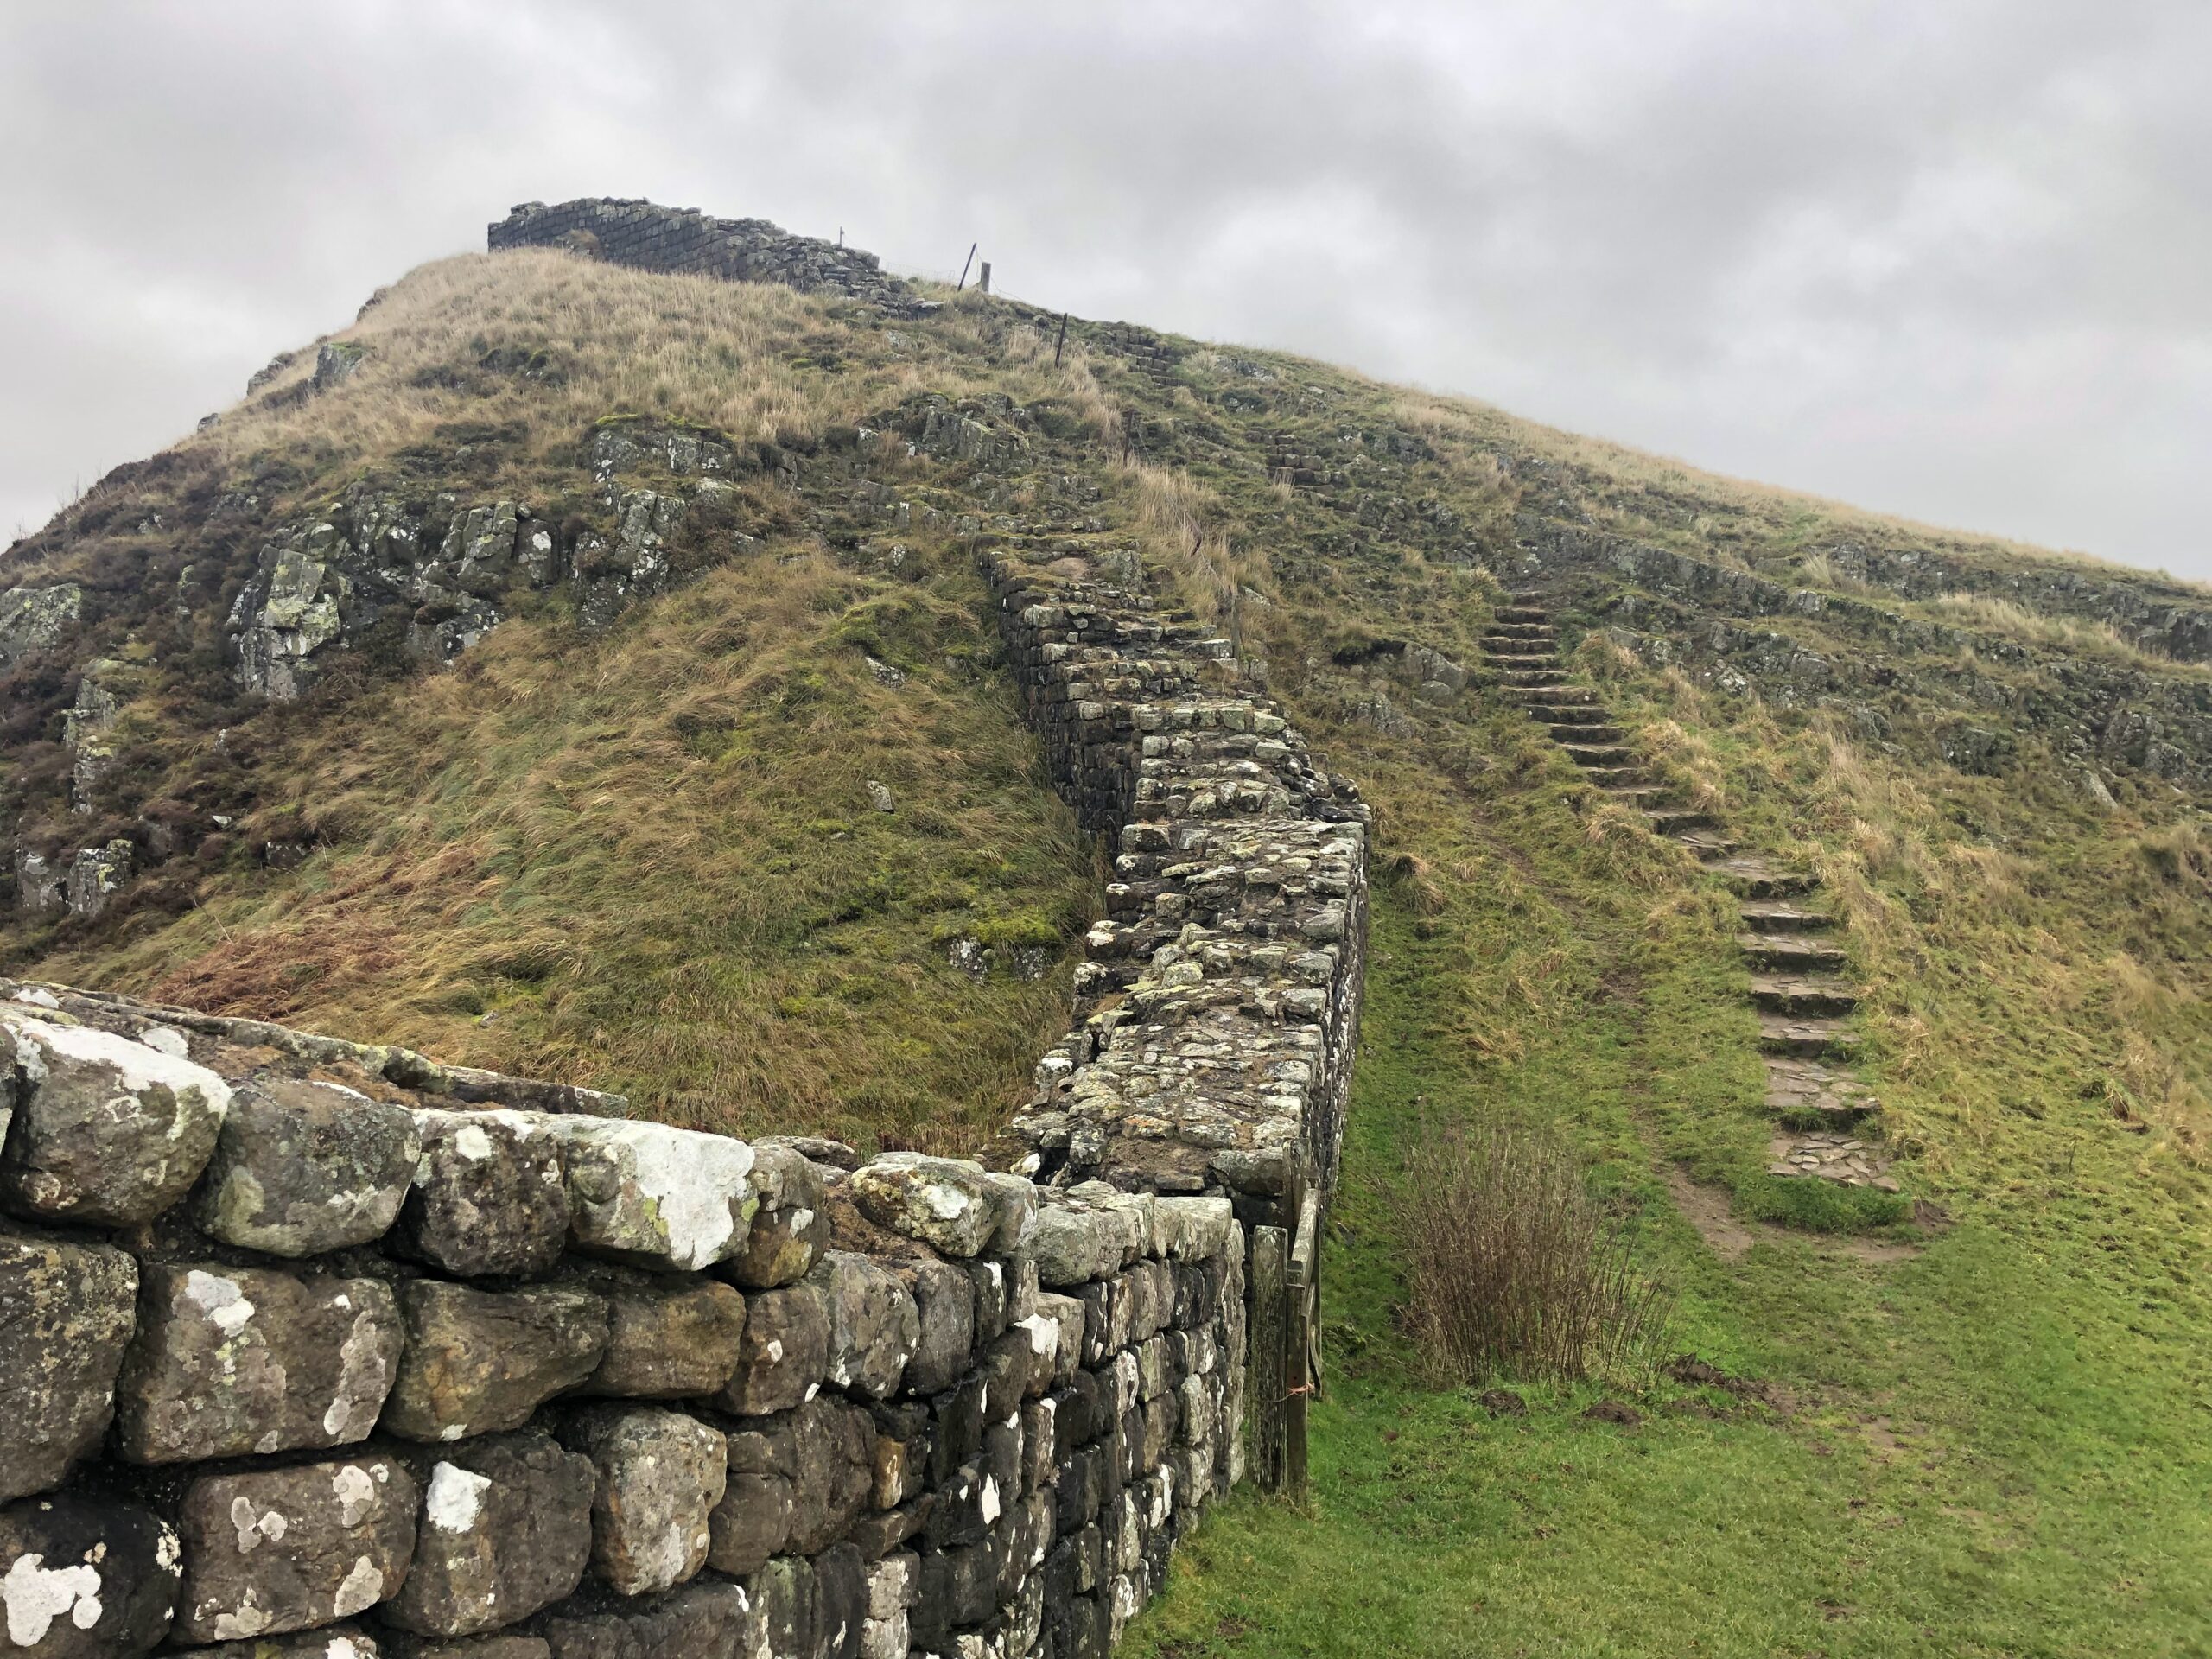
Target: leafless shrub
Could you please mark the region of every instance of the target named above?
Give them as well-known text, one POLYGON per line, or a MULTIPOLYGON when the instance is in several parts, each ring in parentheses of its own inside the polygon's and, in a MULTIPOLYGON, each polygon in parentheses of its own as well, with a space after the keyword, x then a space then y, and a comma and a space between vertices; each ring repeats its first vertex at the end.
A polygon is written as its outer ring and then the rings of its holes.
POLYGON ((1551 1136, 1522 1129, 1455 1126, 1429 1132, 1409 1163, 1404 1214, 1411 1267, 1408 1327, 1434 1382, 1442 1387, 1478 1382, 1497 1375, 1570 1381, 1605 1374, 1664 1346, 1672 1296, 1642 1275, 1625 1233, 1592 1199, 1573 1152, 1551 1136))

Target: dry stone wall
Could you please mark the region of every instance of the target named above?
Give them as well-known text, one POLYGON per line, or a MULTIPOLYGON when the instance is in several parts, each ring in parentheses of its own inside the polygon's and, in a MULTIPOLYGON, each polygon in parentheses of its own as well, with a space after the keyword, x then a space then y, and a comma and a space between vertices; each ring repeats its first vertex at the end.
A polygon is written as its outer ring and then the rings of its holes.
POLYGON ((626 1119, 620 1098, 435 1064, 418 1055, 53 987, 0 984, 0 1651, 59 1659, 190 1649, 232 1659, 418 1655, 438 1659, 893 1659, 906 1654, 1058 1659, 1103 1655, 1160 1581, 1172 1542, 1241 1471, 1245 1348, 1244 1236, 1226 1197, 1123 1192, 1096 1180, 1054 1188, 965 1162, 893 1153, 864 1161, 830 1141, 741 1141, 626 1119))
POLYGON ((735 280, 777 283, 804 291, 835 293, 869 302, 899 316, 917 316, 937 308, 937 303, 919 297, 901 280, 884 274, 874 254, 790 233, 763 219, 720 219, 692 210, 667 208, 642 200, 582 199, 555 205, 524 203, 486 229, 491 251, 524 246, 566 246, 616 264, 653 271, 699 274, 735 280))
POLYGON ((1052 775, 1086 829, 1113 837, 1115 857, 1106 918, 1091 931, 1077 978, 1079 1025, 1038 1067, 1036 1098, 1014 1122, 1024 1168, 1051 1182, 1096 1178, 1128 1189, 1229 1196, 1246 1224, 1295 1227, 1304 1194, 1334 1187, 1357 1021, 1366 930, 1368 811, 1351 783, 1321 772, 1279 705, 1249 680, 1225 641, 1160 610, 1142 591, 1100 578, 1082 560, 1041 560, 998 550, 984 556, 1015 673, 1042 736, 1052 775))

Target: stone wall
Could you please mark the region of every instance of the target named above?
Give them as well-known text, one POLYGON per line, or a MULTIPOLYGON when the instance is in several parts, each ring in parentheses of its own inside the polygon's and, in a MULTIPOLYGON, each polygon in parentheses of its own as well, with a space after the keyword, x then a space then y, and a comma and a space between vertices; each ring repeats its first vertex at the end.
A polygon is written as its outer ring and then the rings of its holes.
POLYGON ((444 1659, 712 1659, 1102 1656, 1160 1582, 1172 1541, 1240 1471, 1245 1345, 1243 1236, 1226 1198, 1125 1193, 1097 1182, 1050 1188, 971 1164, 893 1153, 864 1162, 835 1142, 736 1140, 624 1119, 619 1098, 435 1064, 416 1054, 47 987, 0 983, 10 1065, 0 1073, 0 1651, 58 1659, 189 1649, 233 1659, 412 1654, 444 1659))
POLYGON ((1049 1181, 1099 1178, 1127 1189, 1230 1196, 1247 1225, 1296 1226, 1303 1195, 1334 1186, 1363 976, 1368 811, 1351 782, 1320 772, 1279 705, 1249 682, 1224 641, 1160 610, 1145 594, 1103 578, 1080 559, 1039 560, 999 550, 983 558, 1017 679, 1044 739, 1050 772, 1085 828, 1113 838, 1115 856, 1106 918, 1090 931, 1077 982, 1080 1024, 1038 1067, 1036 1098, 1014 1122, 1024 1168, 1049 1181))
POLYGON ((762 219, 724 219, 639 200, 582 199, 552 206, 535 202, 517 206, 505 219, 488 226, 487 245, 492 251, 523 246, 566 246, 616 264, 648 270, 707 275, 734 280, 779 283, 804 291, 836 293, 868 302, 899 316, 915 316, 936 308, 936 302, 919 298, 902 280, 884 274, 874 254, 790 233, 762 219))

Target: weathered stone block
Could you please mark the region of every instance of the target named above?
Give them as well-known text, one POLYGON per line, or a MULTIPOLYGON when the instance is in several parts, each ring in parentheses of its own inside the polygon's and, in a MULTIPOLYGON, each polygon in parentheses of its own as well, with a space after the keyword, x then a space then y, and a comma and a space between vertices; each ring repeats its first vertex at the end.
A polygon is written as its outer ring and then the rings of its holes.
POLYGON ((649 1122, 579 1116, 548 1120, 562 1145, 574 1241, 587 1250, 645 1266, 699 1270, 742 1253, 757 1201, 751 1181, 754 1154, 743 1141, 649 1122))
POLYGON ((778 1419, 767 1424, 734 1427, 725 1433, 727 1481, 724 1496, 710 1515, 708 1565, 716 1571, 741 1578, 756 1572, 784 1548, 791 1529, 794 1446, 778 1419))
POLYGON ((364 1457, 333 1462, 202 1478, 187 1488, 178 1510, 187 1569, 176 1622, 179 1637, 190 1643, 231 1641, 312 1628, 359 1613, 397 1592, 407 1573, 415 1541, 418 1488, 405 1468, 391 1458, 364 1457))
POLYGON ((811 1270, 805 1283, 817 1289, 830 1313, 828 1380, 881 1399, 896 1390, 906 1363, 919 1344, 919 1317, 913 1300, 894 1274, 871 1258, 851 1252, 831 1251, 811 1270))
POLYGON ((106 1247, 16 1235, 0 1235, 0 1503, 56 1486, 75 1460, 97 1446, 111 1418, 116 1380, 134 1327, 138 1268, 132 1257, 106 1247))
POLYGON ((1004 1200, 991 1175, 973 1161, 896 1151, 880 1154, 852 1173, 849 1187, 861 1211, 878 1224, 919 1240, 953 1257, 975 1257, 990 1243, 1000 1227, 1004 1200))
MULTIPOLYGON (((449 1659, 434 1649, 399 1647, 371 1636, 356 1624, 346 1624, 300 1633, 247 1639, 192 1650, 195 1659, 449 1659)), ((500 1659, 498 1656, 472 1654, 450 1656, 450 1659, 500 1659)), ((511 1659, 544 1659, 541 1652, 514 1656, 511 1659)))
POLYGON ((511 1631, 464 1638, 428 1638, 396 1631, 385 1631, 381 1637, 384 1659, 551 1659, 552 1649, 543 1637, 511 1631))
POLYGON ((396 1376, 402 1342, 401 1319, 391 1290, 375 1280, 297 1276, 283 1271, 176 1265, 143 1268, 136 1331, 118 1383, 118 1448, 127 1459, 153 1464, 353 1444, 373 1430, 396 1376))
POLYGON ((230 1243, 282 1256, 299 1257, 372 1242, 391 1227, 416 1171, 421 1150, 411 1112, 334 1084, 302 1078, 257 1078, 234 1091, 199 1199, 200 1224, 209 1235, 230 1243))
POLYGON ((1050 1378, 1054 1387, 1066 1387, 1084 1363, 1087 1309, 1083 1300, 1051 1293, 1041 1293, 1037 1296, 1033 1319, 1049 1323, 1052 1327, 1052 1366, 1050 1378))
POLYGON ((739 1346, 739 1368, 715 1400, 717 1405, 739 1415, 763 1415, 790 1409, 810 1396, 827 1375, 832 1325, 827 1300, 812 1281, 749 1296, 747 1318, 739 1346))
POLYGON ((640 1406, 602 1406, 582 1409, 562 1427, 563 1442, 591 1459, 598 1474, 593 1511, 592 1570, 622 1595, 636 1595, 669 1588, 694 1576, 704 1563, 712 1538, 709 1516, 724 1497, 728 1458, 722 1435, 696 1419, 675 1411, 640 1406))
POLYGON ((406 1323, 406 1349, 383 1421, 388 1431, 410 1440, 443 1442, 522 1427, 544 1401, 581 1385, 597 1370, 607 1344, 608 1315, 605 1300, 585 1291, 556 1287, 536 1287, 498 1294, 433 1280, 404 1285, 399 1300, 406 1323))
POLYGON ((928 1484, 930 1452, 934 1442, 933 1422, 929 1408, 917 1402, 877 1406, 874 1409, 870 1502, 876 1510, 891 1510, 919 1494, 928 1484))
POLYGON ((144 1221, 170 1207, 190 1189, 213 1152, 232 1093, 222 1079, 206 1068, 104 1030, 35 1020, 10 1007, 0 1014, 12 1040, 19 1090, 0 1165, 0 1199, 28 1217, 118 1227, 144 1221))
POLYGON ((392 1241, 397 1249, 458 1276, 532 1275, 552 1267, 566 1244, 570 1214, 558 1140, 543 1117, 513 1110, 473 1113, 423 1110, 414 1114, 422 1153, 392 1241))
POLYGON ((181 1578, 179 1538, 168 1523, 137 1506, 73 1495, 56 1495, 0 1508, 0 1612, 3 1612, 7 1653, 37 1659, 116 1659, 150 1653, 168 1631, 181 1578))
POLYGON ((902 1376, 901 1389, 911 1393, 930 1395, 950 1386, 966 1368, 975 1344, 976 1296, 968 1266, 931 1260, 901 1264, 896 1270, 916 1305, 918 1339, 902 1376))
POLYGON ((842 1536, 869 1501, 874 1482, 874 1426, 866 1411, 844 1401, 821 1395, 791 1412, 772 1432, 789 1437, 788 1466, 791 1471, 791 1518, 785 1548, 796 1554, 812 1554, 842 1536))
POLYGON ((409 1631, 446 1637, 468 1635, 510 1625, 569 1596, 582 1580, 590 1558, 596 1470, 588 1458, 564 1450, 541 1431, 472 1441, 432 1464, 427 1471, 413 1566, 400 1592, 381 1610, 384 1619, 409 1631))
POLYGON ((779 1656, 787 1649, 764 1647, 765 1621, 747 1588, 731 1584, 692 1584, 632 1605, 607 1610, 547 1617, 537 1628, 555 1659, 732 1659, 734 1655, 751 1659, 766 1651, 779 1656))
POLYGON ((753 1217, 744 1247, 727 1259, 721 1270, 733 1281, 749 1288, 771 1288, 794 1283, 804 1277, 830 1244, 831 1230, 825 1183, 814 1165, 797 1149, 785 1146, 755 1146, 752 1180, 761 1205, 753 1217))
POLYGON ((680 1399, 715 1395, 736 1371, 747 1313, 745 1299, 735 1288, 715 1281, 653 1274, 607 1267, 578 1274, 567 1282, 603 1298, 609 1313, 607 1343, 599 1366, 580 1391, 588 1395, 647 1399, 680 1399))
POLYGON ((762 1617, 762 1648, 776 1659, 789 1654, 811 1659, 814 1645, 814 1588, 812 1563, 801 1557, 780 1556, 768 1562, 745 1586, 762 1617))
POLYGON ((825 1549, 814 1558, 813 1659, 858 1659, 862 1628, 867 1618, 868 1592, 867 1568, 857 1550, 849 1545, 839 1545, 825 1549))

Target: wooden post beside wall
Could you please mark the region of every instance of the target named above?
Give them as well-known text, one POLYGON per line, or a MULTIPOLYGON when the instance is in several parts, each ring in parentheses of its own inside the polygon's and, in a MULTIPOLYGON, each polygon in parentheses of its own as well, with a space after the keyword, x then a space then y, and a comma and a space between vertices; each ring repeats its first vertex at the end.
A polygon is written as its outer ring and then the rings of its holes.
POLYGON ((1284 1227, 1262 1225, 1252 1230, 1249 1337, 1250 1395, 1253 1419, 1253 1474, 1262 1491, 1281 1491, 1286 1477, 1285 1408, 1287 1394, 1287 1287, 1289 1236, 1284 1227))
POLYGON ((1318 1337, 1319 1276, 1319 1192, 1309 1188, 1300 1205, 1298 1227, 1291 1244, 1285 1289, 1286 1303, 1283 1418, 1285 1457, 1284 1490, 1294 1498, 1303 1498, 1307 1483, 1307 1414, 1309 1402, 1319 1388, 1318 1337))

